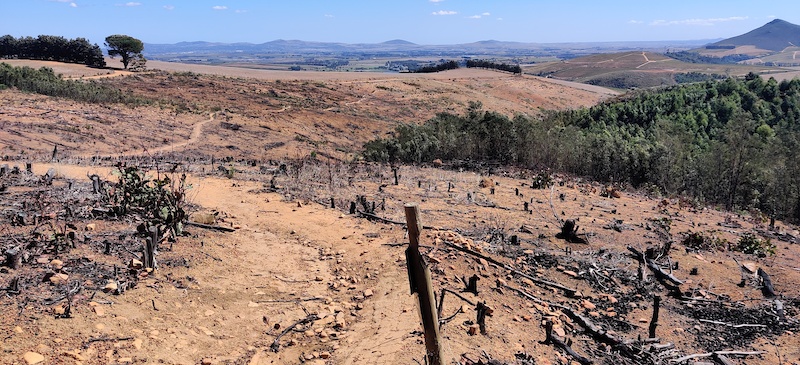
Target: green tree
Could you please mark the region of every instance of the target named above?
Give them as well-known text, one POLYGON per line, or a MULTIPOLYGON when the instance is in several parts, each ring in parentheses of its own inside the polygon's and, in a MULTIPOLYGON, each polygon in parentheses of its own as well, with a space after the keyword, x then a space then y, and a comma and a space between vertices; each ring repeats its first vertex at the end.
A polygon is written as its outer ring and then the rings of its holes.
POLYGON ((140 59, 144 59, 141 54, 144 48, 143 43, 138 39, 125 35, 113 35, 106 37, 105 44, 108 49, 108 55, 111 57, 120 56, 125 69, 127 69, 130 62, 134 59, 138 60, 140 59))

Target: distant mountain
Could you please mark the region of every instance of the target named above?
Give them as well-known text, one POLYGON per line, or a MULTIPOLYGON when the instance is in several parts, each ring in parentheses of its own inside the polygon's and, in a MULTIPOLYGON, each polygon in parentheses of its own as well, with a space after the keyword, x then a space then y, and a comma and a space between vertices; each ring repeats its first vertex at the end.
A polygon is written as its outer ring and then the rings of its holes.
POLYGON ((388 45, 416 45, 416 44, 411 42, 399 39, 395 39, 397 40, 392 40, 384 42, 381 44, 388 45))
POLYGON ((780 52, 786 48, 800 45, 800 26, 788 22, 780 19, 776 19, 771 21, 763 26, 741 35, 719 41, 705 47, 708 49, 733 49, 737 47, 752 46, 758 49, 776 52, 780 52))

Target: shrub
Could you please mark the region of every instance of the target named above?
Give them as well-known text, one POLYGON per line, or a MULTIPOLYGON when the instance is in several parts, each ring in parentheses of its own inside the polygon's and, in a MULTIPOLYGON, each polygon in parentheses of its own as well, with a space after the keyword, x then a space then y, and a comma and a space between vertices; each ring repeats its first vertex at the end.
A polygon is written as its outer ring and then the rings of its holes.
POLYGON ((553 185, 553 181, 550 174, 543 171, 534 175, 532 180, 531 187, 534 189, 544 189, 548 188, 553 185))
POLYGON ((729 242, 714 235, 703 232, 694 232, 690 231, 686 232, 682 244, 688 248, 699 251, 722 251, 727 249, 729 242))
POLYGON ((743 234, 734 248, 734 251, 739 251, 748 254, 752 254, 761 257, 771 256, 775 254, 776 245, 772 244, 770 239, 763 240, 759 238, 754 234, 749 232, 743 234))
POLYGON ((114 172, 119 178, 118 182, 106 188, 104 192, 104 200, 111 205, 113 212, 118 215, 137 215, 143 220, 146 226, 159 226, 161 232, 169 231, 174 237, 182 234, 183 222, 186 217, 186 213, 184 209, 185 201, 185 191, 191 187, 186 184, 186 177, 184 173, 176 182, 166 175, 153 180, 137 167, 120 164, 114 172))

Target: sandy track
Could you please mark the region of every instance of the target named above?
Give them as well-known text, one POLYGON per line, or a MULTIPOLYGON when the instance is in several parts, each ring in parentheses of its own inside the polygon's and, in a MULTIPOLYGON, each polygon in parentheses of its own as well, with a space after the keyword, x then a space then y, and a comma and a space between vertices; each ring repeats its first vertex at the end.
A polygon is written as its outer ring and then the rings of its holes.
MULTIPOLYGON (((232 187, 229 179, 189 176, 191 200, 204 211, 235 212, 236 232, 224 234, 204 233, 204 245, 193 249, 211 258, 204 264, 196 263, 196 269, 181 274, 195 277, 200 286, 187 291, 163 291, 158 293, 148 289, 137 289, 114 299, 115 303, 107 317, 92 320, 114 329, 114 333, 142 338, 140 330, 151 334, 143 339, 141 355, 155 361, 177 364, 195 364, 203 357, 225 362, 243 358, 250 364, 295 364, 305 351, 331 351, 331 343, 310 342, 284 348, 277 354, 255 344, 270 344, 276 334, 264 327, 262 319, 285 326, 305 316, 305 310, 324 314, 328 306, 318 301, 259 304, 265 301, 287 298, 330 297, 335 304, 351 301, 353 296, 369 288, 375 295, 363 301, 364 309, 346 316, 347 328, 341 332, 340 348, 334 352, 335 364, 409 364, 408 346, 413 346, 416 353, 420 351, 412 332, 418 328, 415 300, 404 288, 408 286, 404 266, 395 264, 404 249, 381 247, 388 240, 402 240, 402 229, 382 239, 363 239, 361 230, 373 231, 381 228, 315 204, 299 205, 295 202, 284 202, 278 194, 254 194, 250 191, 260 187, 259 183, 238 182, 232 187), (368 267, 370 278, 337 292, 328 288, 341 272, 354 273, 368 267), (151 298, 164 314, 152 316, 149 306, 151 298), (323 251, 336 253, 333 261, 321 255, 323 251), (136 304, 144 300, 148 305, 136 304)), ((109 168, 48 164, 36 164, 33 171, 38 174, 52 167, 59 175, 69 179, 85 179, 87 174, 96 173, 113 180, 109 168)), ((47 318, 41 324, 43 328, 58 328, 65 333, 80 335, 84 320, 60 321, 47 318)), ((156 274, 156 280, 162 276, 174 270, 165 269, 156 274)))

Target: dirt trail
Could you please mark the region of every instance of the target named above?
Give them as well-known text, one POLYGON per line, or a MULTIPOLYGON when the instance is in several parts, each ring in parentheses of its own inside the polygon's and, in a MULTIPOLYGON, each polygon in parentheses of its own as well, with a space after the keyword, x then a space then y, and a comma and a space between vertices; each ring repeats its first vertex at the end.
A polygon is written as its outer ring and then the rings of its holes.
MULTIPOLYGON (((91 329, 98 322, 118 336, 129 336, 141 339, 139 357, 176 364, 197 364, 200 359, 211 358, 217 361, 243 361, 249 364, 296 364, 299 356, 313 352, 329 351, 333 354, 327 363, 344 364, 404 363, 410 361, 408 346, 419 346, 412 332, 418 329, 415 300, 408 292, 402 247, 388 247, 383 243, 403 241, 403 230, 362 221, 314 203, 285 202, 278 194, 253 194, 260 184, 210 177, 191 176, 190 200, 204 211, 222 212, 232 224, 240 228, 232 233, 202 232, 201 245, 191 249, 197 254, 189 258, 192 267, 187 269, 164 268, 155 275, 156 283, 168 275, 192 277, 198 284, 187 290, 176 290, 170 286, 157 292, 143 286, 118 297, 108 297, 116 303, 105 317, 60 321, 48 318, 42 321, 41 328, 62 328, 61 332, 87 336, 81 326, 91 329), (283 328, 307 315, 303 311, 324 314, 335 306, 345 306, 363 300, 363 309, 347 311, 345 329, 339 330, 337 340, 318 341, 300 336, 299 345, 284 348, 277 354, 270 351, 269 346, 279 331, 270 330, 272 323, 281 323, 283 328), (355 279, 339 290, 331 290, 330 284, 341 281, 343 274, 355 279), (330 298, 325 301, 292 302, 298 298, 330 298), (359 300, 367 288, 375 294, 359 300), (154 313, 151 308, 151 298, 160 311, 154 313), (264 303, 270 300, 287 302, 264 303)), ((34 173, 42 173, 52 166, 60 176, 71 179, 85 179, 88 173, 98 173, 113 181, 109 169, 52 164, 34 165, 34 173)), ((129 352, 120 351, 122 357, 129 352)))

